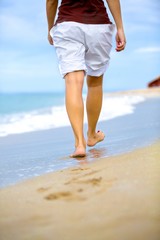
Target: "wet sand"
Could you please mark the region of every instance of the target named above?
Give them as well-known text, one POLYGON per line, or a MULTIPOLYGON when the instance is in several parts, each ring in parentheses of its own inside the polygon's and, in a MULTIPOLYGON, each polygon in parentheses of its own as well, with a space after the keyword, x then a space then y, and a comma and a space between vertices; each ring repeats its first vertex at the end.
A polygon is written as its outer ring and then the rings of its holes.
POLYGON ((44 175, 0 190, 0 240, 6 240, 69 240, 142 240, 156 240, 160 239, 160 195, 159 187, 160 179, 159 171, 160 167, 160 142, 157 142, 152 145, 129 153, 114 157, 99 159, 94 162, 88 163, 81 160, 80 166, 44 175))

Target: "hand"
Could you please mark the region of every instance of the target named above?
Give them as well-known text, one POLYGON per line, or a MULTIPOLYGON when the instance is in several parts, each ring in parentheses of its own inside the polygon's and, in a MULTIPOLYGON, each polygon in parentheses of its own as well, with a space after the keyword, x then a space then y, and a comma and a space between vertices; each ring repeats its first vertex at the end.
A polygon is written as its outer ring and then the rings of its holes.
POLYGON ((54 43, 52 38, 49 31, 48 33, 48 40, 51 45, 54 45, 54 43))
POLYGON ((126 44, 126 40, 124 32, 122 29, 118 29, 120 30, 117 30, 116 39, 116 51, 118 52, 124 50, 126 44))

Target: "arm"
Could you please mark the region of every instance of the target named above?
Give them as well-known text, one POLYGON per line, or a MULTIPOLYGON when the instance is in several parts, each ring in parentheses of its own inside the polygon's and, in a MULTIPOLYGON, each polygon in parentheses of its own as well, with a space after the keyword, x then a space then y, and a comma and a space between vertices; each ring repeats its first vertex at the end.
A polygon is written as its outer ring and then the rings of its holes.
POLYGON ((117 28, 116 41, 116 50, 119 51, 124 50, 126 42, 126 40, 123 27, 123 23, 122 19, 121 12, 120 0, 106 0, 111 13, 113 17, 117 28))
POLYGON ((46 0, 46 12, 47 16, 48 30, 48 40, 51 45, 53 45, 53 41, 52 37, 51 37, 49 32, 51 29, 53 27, 56 14, 58 4, 58 0, 46 0))

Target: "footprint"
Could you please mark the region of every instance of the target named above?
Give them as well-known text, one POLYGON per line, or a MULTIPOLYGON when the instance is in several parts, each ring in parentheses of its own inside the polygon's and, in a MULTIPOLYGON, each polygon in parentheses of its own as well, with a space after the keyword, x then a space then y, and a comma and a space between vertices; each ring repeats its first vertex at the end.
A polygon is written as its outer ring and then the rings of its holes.
POLYGON ((89 172, 83 175, 84 176, 89 176, 99 172, 99 170, 95 170, 90 172, 89 172))
POLYGON ((91 169, 89 168, 74 168, 70 170, 72 171, 70 172, 77 172, 78 171, 79 172, 91 169))
POLYGON ((37 191, 41 193, 42 193, 52 188, 50 187, 40 187, 42 188, 38 188, 37 191))
POLYGON ((52 193, 50 194, 45 197, 46 200, 51 200, 62 199, 71 198, 72 197, 72 193, 67 191, 66 192, 62 192, 52 193))
MULTIPOLYGON (((102 181, 102 177, 97 178, 93 178, 84 180, 80 180, 80 178, 76 177, 78 178, 74 178, 69 181, 64 183, 66 185, 77 183, 79 184, 83 183, 81 184, 89 184, 96 185, 100 185, 101 181, 102 181)), ((88 174, 86 175, 92 175, 90 174, 92 173, 88 174)), ((85 174, 84 176, 80 176, 82 177, 86 176, 85 174)))
POLYGON ((79 188, 74 192, 67 191, 61 192, 51 193, 49 194, 45 197, 43 198, 49 201, 58 200, 67 200, 82 201, 86 200, 86 196, 85 198, 82 193, 83 193, 84 189, 83 188, 79 188))
MULTIPOLYGON (((90 176, 94 174, 99 172, 99 170, 94 170, 96 171, 90 171, 86 173, 82 173, 81 175, 76 176, 68 181, 63 184, 66 185, 79 182, 79 180, 85 177, 90 176)), ((79 169, 74 169, 70 171, 79 171, 80 170, 80 171, 84 170, 88 170, 90 168, 86 169, 81 169, 82 170, 79 169)))
POLYGON ((78 182, 82 183, 91 184, 95 186, 100 185, 101 181, 102 181, 102 177, 98 177, 100 178, 94 178, 85 180, 81 180, 78 182))

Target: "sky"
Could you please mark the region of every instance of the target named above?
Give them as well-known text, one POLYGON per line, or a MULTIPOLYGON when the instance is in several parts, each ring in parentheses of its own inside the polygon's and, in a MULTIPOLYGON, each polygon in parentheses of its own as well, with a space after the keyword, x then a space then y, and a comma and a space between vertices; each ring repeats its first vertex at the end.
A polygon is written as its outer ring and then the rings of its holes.
MULTIPOLYGON (((47 37, 46 5, 45 1, 35 0, 21 1, 23 0, 0 0, 0 93, 7 92, 60 92, 64 91, 64 81, 59 72, 57 59, 54 47, 48 44, 47 37)), ((115 50, 115 35, 113 38, 113 48, 111 54, 111 58, 110 65, 104 76, 104 91, 111 91, 146 88, 148 82, 160 75, 160 36, 159 32, 160 26, 160 20, 159 16, 160 8, 160 0, 121 0, 122 13, 127 43, 125 51, 118 53, 115 50)), ((109 9, 107 10, 110 17, 109 9)))

